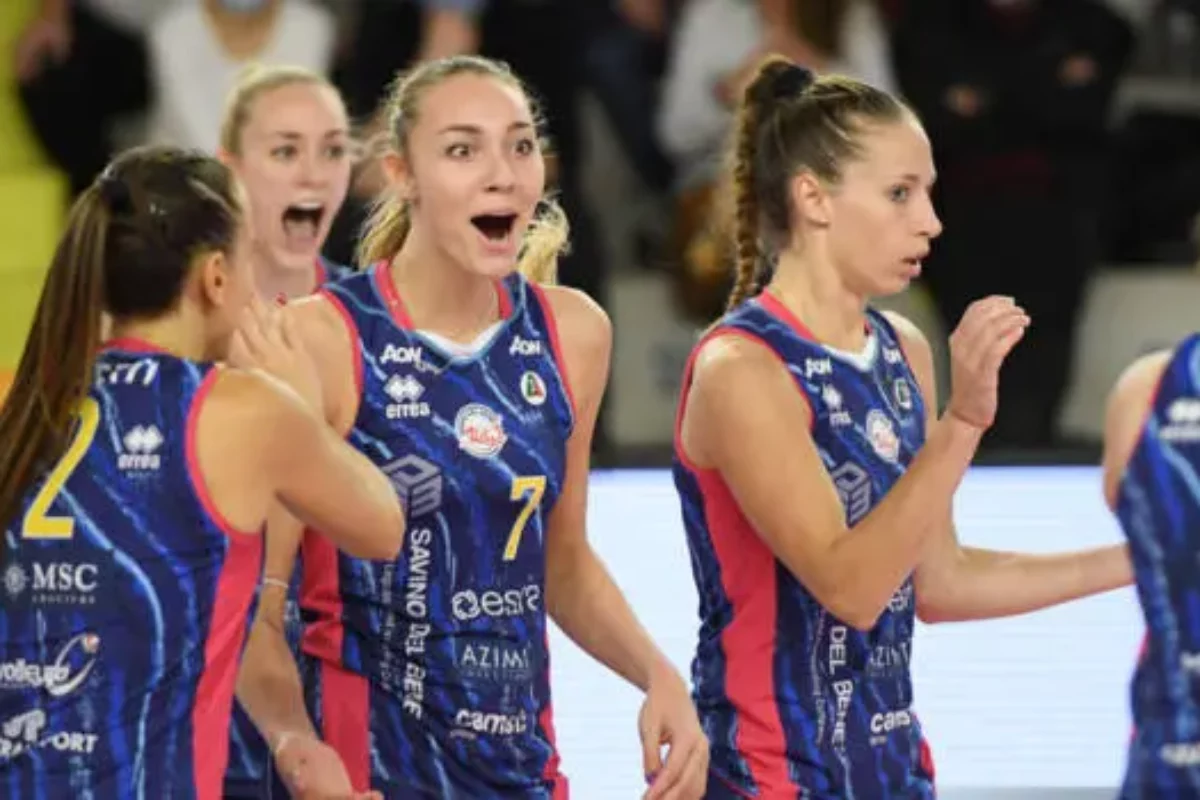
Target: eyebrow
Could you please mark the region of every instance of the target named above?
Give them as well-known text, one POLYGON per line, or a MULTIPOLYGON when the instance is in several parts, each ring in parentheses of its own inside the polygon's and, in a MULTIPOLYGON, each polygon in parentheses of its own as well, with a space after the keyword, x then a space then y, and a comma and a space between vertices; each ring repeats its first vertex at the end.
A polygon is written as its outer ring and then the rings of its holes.
MULTIPOLYGON (((304 135, 298 132, 292 131, 273 131, 269 134, 290 141, 295 141, 303 139, 304 135)), ((344 128, 337 128, 326 131, 321 138, 326 139, 341 136, 349 135, 348 129, 344 128)))
MULTIPOLYGON (((901 181, 918 184, 924 183, 925 181, 922 177, 914 173, 907 173, 901 176, 901 181)), ((935 172, 929 176, 929 183, 931 184, 935 182, 937 178, 937 173, 935 172)))
MULTIPOLYGON (((480 126, 468 124, 453 124, 445 127, 438 131, 439 134, 456 133, 478 136, 484 134, 484 129, 480 126)), ((511 133, 515 131, 532 130, 534 126, 530 122, 521 121, 510 124, 506 133, 511 133)))

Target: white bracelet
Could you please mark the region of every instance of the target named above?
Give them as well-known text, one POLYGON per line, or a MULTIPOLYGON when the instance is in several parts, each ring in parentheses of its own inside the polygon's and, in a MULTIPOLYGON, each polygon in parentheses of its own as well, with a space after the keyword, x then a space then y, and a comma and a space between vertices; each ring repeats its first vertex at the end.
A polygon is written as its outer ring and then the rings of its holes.
POLYGON ((261 580, 261 582, 264 587, 269 586, 280 588, 286 591, 290 589, 289 583, 280 579, 271 577, 264 576, 261 580))
POLYGON ((288 742, 297 735, 291 731, 285 731, 279 735, 272 751, 272 758, 278 758, 281 753, 288 742))

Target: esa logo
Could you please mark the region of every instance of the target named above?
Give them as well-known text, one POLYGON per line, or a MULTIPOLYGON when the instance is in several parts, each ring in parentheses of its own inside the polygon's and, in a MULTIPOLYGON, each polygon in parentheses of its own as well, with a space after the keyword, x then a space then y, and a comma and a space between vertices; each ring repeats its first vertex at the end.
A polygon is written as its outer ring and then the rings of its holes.
POLYGON ((459 591, 452 597, 452 608, 454 616, 460 621, 472 621, 482 616, 489 618, 512 618, 539 611, 541 607, 541 587, 536 584, 530 584, 518 589, 476 591, 469 589, 459 591))

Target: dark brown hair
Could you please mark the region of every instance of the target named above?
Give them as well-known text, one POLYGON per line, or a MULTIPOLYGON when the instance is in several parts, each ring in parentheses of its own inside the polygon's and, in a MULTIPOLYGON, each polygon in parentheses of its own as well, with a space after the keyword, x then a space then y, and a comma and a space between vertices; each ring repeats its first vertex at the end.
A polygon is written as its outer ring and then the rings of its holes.
POLYGON ((118 157, 74 203, 47 274, 30 331, 8 395, 0 411, 0 521, 9 526, 32 480, 66 452, 77 407, 90 388, 104 310, 116 320, 157 317, 177 307, 195 256, 212 251, 231 251, 240 217, 234 181, 227 167, 205 155, 173 148, 137 148, 118 157))
POLYGON ((736 277, 726 308, 733 309, 762 288, 763 264, 788 240, 791 230, 791 177, 806 170, 830 185, 840 181, 845 162, 861 156, 860 136, 868 124, 895 122, 911 112, 896 97, 860 81, 836 75, 814 78, 811 72, 775 55, 764 60, 745 88, 737 110, 731 160, 733 231, 736 250, 736 277))

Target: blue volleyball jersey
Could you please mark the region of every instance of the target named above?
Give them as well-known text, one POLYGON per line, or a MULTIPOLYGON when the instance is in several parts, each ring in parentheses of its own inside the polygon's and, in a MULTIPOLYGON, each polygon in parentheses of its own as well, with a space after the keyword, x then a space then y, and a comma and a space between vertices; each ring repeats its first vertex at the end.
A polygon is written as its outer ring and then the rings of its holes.
POLYGON ((215 373, 211 366, 171 357, 135 341, 112 342, 97 357, 94 386, 83 404, 67 454, 32 487, 7 529, 0 625, 0 796, 17 800, 36 798, 202 798, 220 798, 235 679, 250 606, 261 568, 262 536, 233 530, 214 510, 196 468, 195 421, 215 373))
MULTIPOLYGON (((933 797, 933 767, 913 705, 910 670, 915 611, 911 577, 905 580, 870 633, 860 632, 835 617, 779 562, 742 513, 718 471, 694 467, 683 453, 677 434, 674 470, 700 603, 699 641, 692 667, 695 701, 710 744, 714 777, 736 795, 770 798, 889 800, 933 797)), ((862 354, 845 354, 823 346, 771 293, 764 293, 725 316, 707 337, 738 335, 764 344, 785 365, 812 411, 812 437, 844 507, 846 524, 851 527, 866 516, 898 480, 924 441, 925 412, 921 394, 893 327, 876 310, 867 311, 868 341, 862 354)), ((689 361, 677 425, 681 420, 692 368, 689 361)))
MULTIPOLYGON (((258 798, 262 793, 262 786, 267 777, 267 767, 271 759, 269 747, 247 714, 236 700, 230 730, 229 756, 225 782, 225 793, 227 800, 235 798, 258 798)), ((285 634, 291 651, 298 657, 303 628, 298 601, 300 569, 293 574, 285 609, 285 634)), ((349 276, 354 272, 349 268, 320 257, 315 261, 315 274, 314 293, 326 284, 349 276)))
POLYGON ((1147 629, 1146 643, 1132 680, 1132 709, 1134 726, 1122 796, 1126 800, 1171 800, 1200 797, 1200 573, 1196 564, 1200 545, 1200 337, 1200 333, 1185 340, 1176 350, 1162 376, 1144 426, 1121 481, 1116 512, 1128 541, 1135 574, 1136 586, 1147 629))
POLYGON ((563 487, 567 442, 573 428, 573 402, 559 362, 556 327, 542 290, 516 273, 496 285, 504 320, 470 356, 455 355, 413 328, 385 265, 375 267, 324 289, 352 332, 360 405, 348 440, 392 478, 408 517, 404 551, 394 562, 368 562, 342 554, 311 533, 304 539, 302 604, 307 623, 303 650, 323 663, 322 691, 313 715, 321 719, 324 735, 342 754, 358 788, 368 779, 390 797, 562 796, 566 784, 558 773, 552 722, 544 590, 546 521, 563 487))

